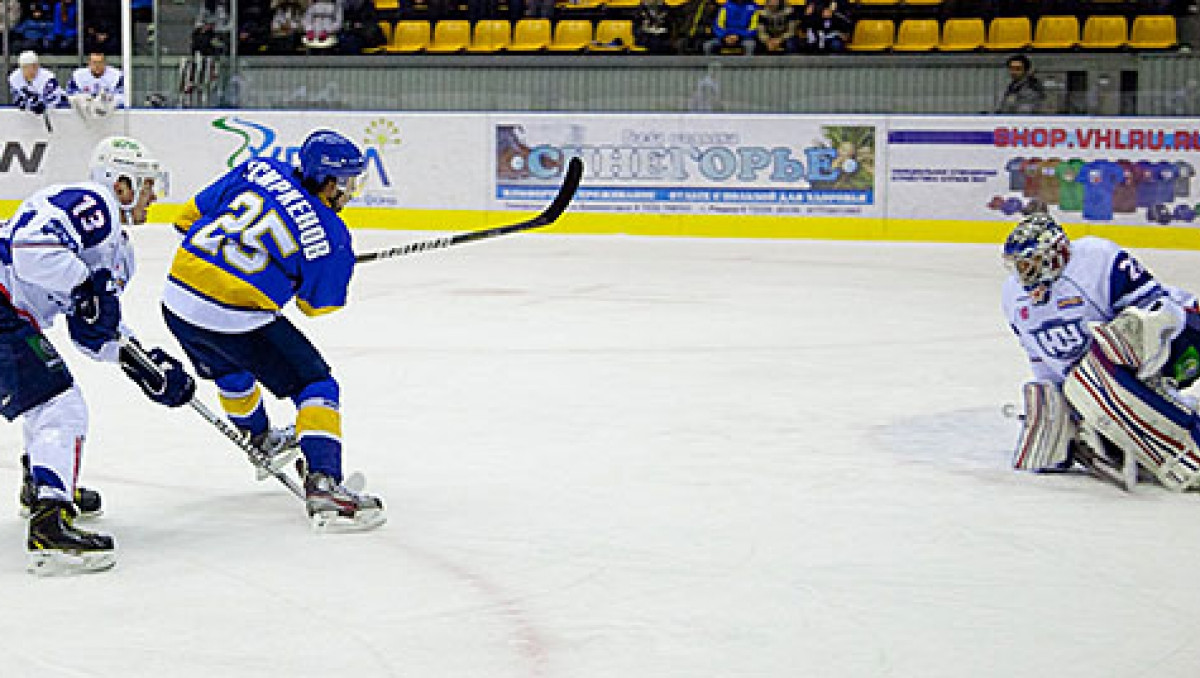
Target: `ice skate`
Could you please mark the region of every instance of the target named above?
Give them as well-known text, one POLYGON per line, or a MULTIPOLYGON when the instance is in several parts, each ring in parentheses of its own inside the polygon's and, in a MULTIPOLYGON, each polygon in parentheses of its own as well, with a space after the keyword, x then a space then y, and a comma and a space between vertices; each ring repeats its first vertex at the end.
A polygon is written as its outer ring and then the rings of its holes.
MULTIPOLYGON (((99 492, 79 485, 74 491, 74 503, 80 518, 90 518, 99 516, 103 513, 101 496, 99 492)), ((19 515, 23 518, 30 518, 32 505, 36 502, 37 490, 30 469, 29 455, 25 454, 21 458, 23 470, 23 480, 19 495, 19 515)))
POLYGON ((51 576, 75 574, 107 570, 116 563, 112 537, 79 529, 72 524, 76 514, 73 503, 59 500, 39 499, 33 505, 29 523, 27 545, 27 571, 38 576, 51 576))
POLYGON ((317 472, 305 473, 302 460, 297 464, 304 481, 307 510, 313 529, 320 532, 333 531, 351 531, 372 529, 386 523, 386 515, 380 498, 353 490, 326 474, 317 472))
POLYGON ((300 452, 294 426, 290 425, 282 428, 269 428, 264 432, 251 438, 251 443, 262 453, 260 458, 262 465, 256 466, 256 478, 260 481, 267 479, 274 473, 281 472, 295 461, 300 452))

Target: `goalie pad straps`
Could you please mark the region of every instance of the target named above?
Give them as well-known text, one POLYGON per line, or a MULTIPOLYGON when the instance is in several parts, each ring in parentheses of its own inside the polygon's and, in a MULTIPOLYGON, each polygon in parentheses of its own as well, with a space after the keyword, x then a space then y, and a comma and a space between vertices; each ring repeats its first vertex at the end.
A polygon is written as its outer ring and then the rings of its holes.
POLYGON ((1127 454, 1133 453, 1141 465, 1153 473, 1164 486, 1175 491, 1183 491, 1197 484, 1200 479, 1200 444, 1197 440, 1196 414, 1174 403, 1137 378, 1131 370, 1116 364, 1108 358, 1108 353, 1098 341, 1068 376, 1062 388, 1067 400, 1084 421, 1094 426, 1106 438, 1127 454))
POLYGON ((1023 388, 1025 411, 1024 423, 1013 458, 1013 467, 1020 470, 1060 470, 1069 466, 1069 445, 1076 432, 1076 427, 1066 400, 1056 385, 1048 381, 1026 383, 1023 388))

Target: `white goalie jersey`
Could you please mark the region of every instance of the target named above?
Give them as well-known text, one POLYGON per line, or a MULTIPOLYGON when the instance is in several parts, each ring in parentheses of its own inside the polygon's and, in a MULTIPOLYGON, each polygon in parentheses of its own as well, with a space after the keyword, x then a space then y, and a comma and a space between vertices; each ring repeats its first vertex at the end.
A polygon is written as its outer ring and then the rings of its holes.
POLYGON ((1004 313, 1030 359, 1035 379, 1061 384, 1070 370, 1084 356, 1091 344, 1092 332, 1089 323, 1110 322, 1123 309, 1133 306, 1145 308, 1160 298, 1182 310, 1196 306, 1196 298, 1188 292, 1160 283, 1127 252, 1111 241, 1095 237, 1085 237, 1071 242, 1070 258, 1059 278, 1052 283, 1045 297, 1036 299, 1011 275, 1005 284, 1003 294, 1004 313))
MULTIPOLYGON (((43 330, 53 324, 53 319, 71 308, 71 291, 98 270, 108 269, 121 289, 134 274, 135 264, 132 246, 121 226, 119 209, 115 196, 99 184, 85 182, 51 186, 35 193, 23 202, 12 217, 0 227, 0 284, 17 312, 43 330)), ((113 342, 97 358, 115 361, 117 346, 113 342)))

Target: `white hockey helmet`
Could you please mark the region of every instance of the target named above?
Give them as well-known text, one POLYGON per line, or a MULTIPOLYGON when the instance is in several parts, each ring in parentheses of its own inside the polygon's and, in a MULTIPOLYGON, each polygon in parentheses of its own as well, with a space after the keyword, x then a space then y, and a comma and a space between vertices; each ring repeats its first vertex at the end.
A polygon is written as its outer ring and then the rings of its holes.
POLYGON ((39 58, 35 51, 27 50, 22 52, 21 52, 18 58, 18 65, 23 66, 39 64, 39 58))
POLYGON ((154 181, 154 192, 157 197, 165 197, 169 192, 169 175, 146 147, 135 139, 119 136, 111 136, 100 141, 93 151, 89 165, 89 171, 91 180, 110 188, 119 178, 124 177, 131 181, 137 203, 144 181, 150 179, 154 181))
POLYGON ((1058 279, 1070 259, 1070 241, 1063 229, 1051 216, 1042 211, 1024 217, 1009 234, 1004 244, 1003 259, 1007 267, 1015 274, 1026 291, 1051 284, 1058 279))

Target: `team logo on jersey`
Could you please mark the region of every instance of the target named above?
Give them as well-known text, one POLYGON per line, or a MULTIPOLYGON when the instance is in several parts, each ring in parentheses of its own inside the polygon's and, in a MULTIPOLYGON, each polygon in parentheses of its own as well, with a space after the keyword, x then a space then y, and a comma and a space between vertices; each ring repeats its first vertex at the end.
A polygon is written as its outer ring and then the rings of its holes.
POLYGON ((1068 309, 1078 307, 1084 304, 1083 298, 1079 296, 1073 296, 1060 299, 1057 303, 1057 307, 1060 309, 1068 309))
POLYGON ((1019 310, 1019 315, 1022 320, 1029 320, 1030 316, 1030 309, 1026 306, 1022 306, 1019 310))
POLYGON ((1032 335, 1044 353, 1061 361, 1073 361, 1083 356, 1090 342, 1090 336, 1084 331, 1081 319, 1068 320, 1054 319, 1045 323, 1033 331, 1032 335))

